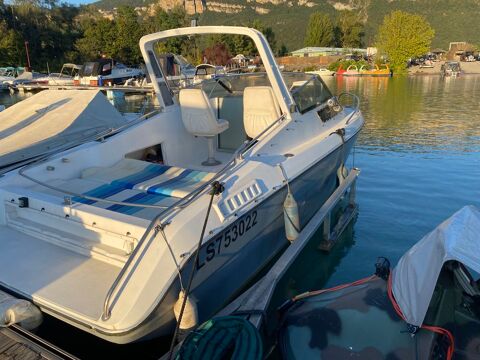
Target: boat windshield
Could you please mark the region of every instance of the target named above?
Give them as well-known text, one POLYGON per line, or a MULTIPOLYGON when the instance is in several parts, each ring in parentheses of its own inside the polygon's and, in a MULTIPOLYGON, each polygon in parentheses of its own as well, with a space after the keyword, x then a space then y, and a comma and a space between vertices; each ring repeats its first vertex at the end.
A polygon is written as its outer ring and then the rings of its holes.
POLYGON ((301 114, 305 113, 317 107, 327 101, 332 95, 328 88, 318 75, 306 74, 301 73, 297 74, 293 73, 285 73, 284 77, 289 88, 298 110, 301 114))
MULTIPOLYGON (((333 95, 318 75, 302 73, 283 73, 284 80, 294 99, 298 110, 303 114, 317 107, 325 102, 333 95)), ((257 86, 271 86, 266 73, 247 73, 245 74, 227 74, 215 79, 208 79, 194 85, 193 87, 202 88, 209 98, 225 96, 228 92, 229 96, 236 95, 240 97, 246 87, 257 86)))

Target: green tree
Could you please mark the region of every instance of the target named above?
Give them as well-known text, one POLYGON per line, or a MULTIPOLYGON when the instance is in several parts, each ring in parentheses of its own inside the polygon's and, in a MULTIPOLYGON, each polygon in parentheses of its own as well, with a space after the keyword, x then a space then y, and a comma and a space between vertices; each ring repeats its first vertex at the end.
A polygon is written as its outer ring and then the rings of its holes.
POLYGON ((8 28, 6 21, 0 19, 0 32, 2 35, 0 38, 0 65, 7 66, 17 65, 23 62, 23 56, 24 52, 18 50, 23 48, 22 40, 19 34, 12 29, 8 28))
POLYGON ((115 17, 114 28, 114 35, 112 53, 113 57, 123 62, 130 64, 136 64, 140 62, 142 58, 139 46, 139 40, 143 34, 142 25, 134 8, 130 6, 122 6, 117 9, 117 13, 115 17))
POLYGON ((101 17, 91 18, 83 20, 82 23, 83 36, 78 40, 75 45, 82 61, 94 60, 104 54, 108 56, 113 56, 114 49, 113 48, 113 44, 115 36, 115 26, 112 20, 101 17))
POLYGON ((331 46, 334 42, 334 27, 328 15, 320 12, 313 12, 310 16, 306 32, 305 40, 304 42, 305 46, 331 46))
POLYGON ((338 27, 340 39, 340 43, 342 47, 349 48, 358 48, 362 46, 362 38, 364 34, 364 27, 357 14, 351 11, 341 11, 338 20, 338 27))
POLYGON ((376 41, 376 45, 380 52, 388 56, 391 67, 396 71, 404 71, 409 58, 423 55, 429 51, 434 34, 435 33, 433 29, 423 16, 397 10, 385 16, 383 23, 379 28, 376 41))

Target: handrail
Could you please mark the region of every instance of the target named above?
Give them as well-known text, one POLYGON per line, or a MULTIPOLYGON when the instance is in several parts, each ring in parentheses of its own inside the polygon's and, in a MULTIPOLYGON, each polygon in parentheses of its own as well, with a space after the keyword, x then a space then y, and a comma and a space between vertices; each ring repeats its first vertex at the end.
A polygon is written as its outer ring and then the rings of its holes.
POLYGON ((351 113, 349 117, 346 121, 346 124, 349 124, 354 115, 359 111, 360 107, 360 100, 358 96, 352 93, 346 92, 341 92, 337 97, 337 98, 340 104, 340 102, 341 98, 345 96, 349 96, 353 98, 355 100, 354 102, 354 106, 352 114, 351 113))
POLYGON ((258 139, 271 129, 275 125, 279 123, 286 118, 283 114, 259 134, 251 140, 244 143, 235 153, 233 157, 214 177, 197 189, 187 195, 173 204, 168 208, 158 214, 150 223, 139 241, 112 284, 106 295, 103 306, 102 320, 105 321, 110 318, 113 305, 110 305, 111 299, 115 291, 124 277, 144 243, 152 231, 157 228, 158 225, 161 225, 161 219, 169 215, 175 210, 179 209, 181 210, 189 205, 201 193, 215 181, 217 181, 223 174, 234 166, 238 161, 243 159, 243 155, 255 145, 258 144, 258 139))

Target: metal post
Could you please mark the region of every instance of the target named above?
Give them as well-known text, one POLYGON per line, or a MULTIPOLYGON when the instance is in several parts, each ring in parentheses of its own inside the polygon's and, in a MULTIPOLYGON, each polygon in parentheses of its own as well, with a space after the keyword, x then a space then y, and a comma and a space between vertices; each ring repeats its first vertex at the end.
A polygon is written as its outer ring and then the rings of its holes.
POLYGON ((28 46, 29 42, 27 41, 25 41, 26 54, 27 58, 27 62, 29 70, 30 71, 31 71, 31 67, 29 54, 29 50, 28 46))

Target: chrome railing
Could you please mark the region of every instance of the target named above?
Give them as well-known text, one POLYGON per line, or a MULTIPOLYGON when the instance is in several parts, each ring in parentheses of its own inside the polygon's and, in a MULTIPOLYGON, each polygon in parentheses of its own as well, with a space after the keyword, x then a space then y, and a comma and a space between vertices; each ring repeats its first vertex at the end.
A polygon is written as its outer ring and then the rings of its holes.
POLYGON ((360 101, 358 96, 352 93, 346 92, 341 92, 337 97, 337 99, 340 105, 344 107, 346 107, 341 104, 341 99, 348 96, 352 98, 354 100, 353 103, 353 111, 350 115, 348 119, 346 120, 346 124, 349 124, 354 115, 359 111, 360 101))
POLYGON ((129 268, 135 269, 137 263, 134 261, 143 245, 152 232, 158 225, 162 225, 162 220, 176 210, 185 208, 191 203, 206 189, 215 181, 236 165, 238 161, 242 160, 245 153, 253 148, 258 143, 260 138, 276 125, 283 121, 286 117, 282 115, 254 138, 244 143, 235 153, 231 160, 211 179, 200 187, 179 200, 163 211, 158 214, 150 223, 139 241, 109 289, 105 298, 103 307, 102 320, 105 321, 110 318, 114 304, 111 304, 113 294, 125 277, 129 268))

